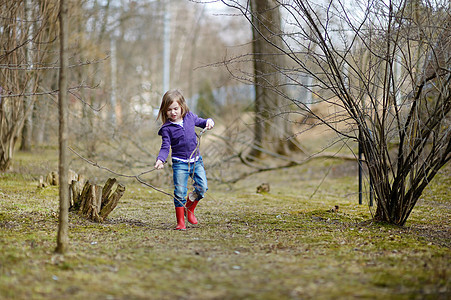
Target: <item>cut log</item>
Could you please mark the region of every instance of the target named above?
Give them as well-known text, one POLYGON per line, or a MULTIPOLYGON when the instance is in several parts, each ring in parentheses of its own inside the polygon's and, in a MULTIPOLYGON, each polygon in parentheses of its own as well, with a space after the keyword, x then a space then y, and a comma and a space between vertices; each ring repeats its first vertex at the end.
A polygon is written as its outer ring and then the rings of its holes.
MULTIPOLYGON (((99 185, 91 184, 84 176, 69 169, 68 179, 69 197, 69 210, 76 212, 95 222, 101 222, 114 210, 125 191, 125 186, 117 182, 116 178, 109 178, 103 187, 99 185), (112 192, 115 185, 116 188, 113 194, 112 192)), ((47 174, 47 175, 44 181, 44 176, 40 176, 38 186, 39 188, 59 184, 59 179, 58 172, 54 171, 47 174)))
POLYGON ((102 207, 105 206, 108 201, 109 198, 114 185, 117 181, 115 178, 109 178, 106 182, 102 191, 102 207))
POLYGON ((69 195, 70 199, 70 208, 79 210, 78 209, 80 205, 80 196, 82 192, 83 188, 83 184, 80 182, 76 180, 72 180, 72 181, 69 187, 70 189, 69 195))
POLYGON ((102 197, 102 186, 98 185, 95 185, 93 190, 93 201, 92 205, 93 211, 93 216, 95 215, 99 216, 98 215, 101 209, 102 197))
POLYGON ((76 203, 77 209, 75 210, 79 211, 83 211, 83 209, 87 200, 90 189, 91 184, 89 183, 89 179, 85 184, 79 198, 78 206, 76 203))
POLYGON ((59 177, 58 172, 54 171, 52 172, 51 173, 51 185, 57 186, 58 184, 59 186, 59 177))
POLYGON ((73 180, 69 187, 70 189, 71 200, 70 210, 75 211, 79 214, 95 222, 101 222, 114 210, 125 191, 125 186, 121 184, 117 184, 115 192, 111 193, 112 190, 117 181, 115 178, 109 178, 103 187, 99 185, 91 184, 88 180, 83 186, 81 182, 73 180))
POLYGON ((53 177, 51 172, 49 173, 48 173, 45 179, 46 186, 48 185, 52 185, 53 183, 53 177))
POLYGON ((86 198, 79 210, 79 213, 83 215, 92 220, 94 220, 94 219, 97 213, 98 214, 100 206, 99 202, 101 201, 101 195, 102 187, 97 185, 91 185, 88 183, 86 198))
POLYGON ((114 193, 108 198, 108 200, 105 205, 101 210, 100 212, 100 216, 103 220, 104 219, 112 212, 117 205, 120 199, 123 195, 125 191, 125 186, 121 184, 118 184, 116 189, 114 193))
MULTIPOLYGON (((48 173, 44 180, 44 176, 40 176, 38 186, 39 188, 43 188, 52 185, 56 186, 59 185, 59 175, 57 171, 53 171, 48 173)), ((69 168, 68 175, 68 184, 70 185, 72 182, 74 180, 82 182, 83 185, 84 183, 84 179, 83 175, 78 174, 74 171, 70 169, 69 168)))
POLYGON ((44 177, 41 175, 39 179, 38 188, 45 188, 48 184, 45 180, 44 182, 44 177))

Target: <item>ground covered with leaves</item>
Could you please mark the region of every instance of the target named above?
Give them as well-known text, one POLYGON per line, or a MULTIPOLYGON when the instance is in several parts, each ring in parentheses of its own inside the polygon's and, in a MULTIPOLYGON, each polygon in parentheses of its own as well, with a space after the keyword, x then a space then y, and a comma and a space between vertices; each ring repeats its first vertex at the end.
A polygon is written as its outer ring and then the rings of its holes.
MULTIPOLYGON (((37 188, 38 175, 56 168, 55 157, 49 160, 49 150, 36 154, 17 154, 14 169, 0 175, 0 299, 342 299, 359 298, 382 299, 449 299, 451 295, 450 208, 450 168, 445 168, 429 186, 404 228, 371 222, 371 215, 375 209, 358 203, 356 174, 344 170, 355 168, 349 164, 333 161, 315 162, 287 170, 257 174, 230 187, 210 182, 210 189, 196 209, 199 225, 189 225, 186 231, 175 231, 174 205, 169 197, 133 181, 126 181, 126 191, 118 206, 104 223, 93 223, 71 213, 69 217, 69 252, 63 256, 55 254, 58 219, 58 187, 37 188), (269 193, 256 193, 256 187, 263 182, 270 183, 269 193)), ((98 182, 104 182, 112 174, 105 174, 98 182)))

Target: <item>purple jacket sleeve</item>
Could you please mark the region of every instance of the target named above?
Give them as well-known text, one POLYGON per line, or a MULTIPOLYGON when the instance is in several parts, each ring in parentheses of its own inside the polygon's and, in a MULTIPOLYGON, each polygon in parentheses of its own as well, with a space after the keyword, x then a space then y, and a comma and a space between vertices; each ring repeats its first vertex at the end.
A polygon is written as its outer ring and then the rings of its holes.
POLYGON ((165 162, 169 154, 170 148, 170 139, 168 130, 164 128, 162 128, 160 132, 160 133, 162 137, 162 142, 161 147, 159 153, 157 157, 157 160, 162 160, 160 161, 165 162))
POLYGON ((197 116, 198 115, 193 114, 194 118, 194 123, 196 127, 205 128, 206 126, 207 120, 209 119, 204 119, 197 116))

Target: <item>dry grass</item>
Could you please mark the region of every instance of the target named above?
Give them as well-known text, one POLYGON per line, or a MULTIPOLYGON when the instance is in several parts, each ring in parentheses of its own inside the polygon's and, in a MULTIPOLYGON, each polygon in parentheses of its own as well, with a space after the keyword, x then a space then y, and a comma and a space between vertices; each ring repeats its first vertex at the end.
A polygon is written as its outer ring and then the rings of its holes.
POLYGON ((369 222, 371 214, 367 206, 357 204, 357 181, 355 176, 340 176, 347 167, 335 162, 318 162, 288 170, 259 174, 229 188, 211 182, 207 197, 198 205, 197 214, 200 224, 181 232, 174 230, 175 220, 171 198, 133 182, 127 182, 127 191, 108 221, 102 224, 92 223, 70 214, 70 252, 63 256, 55 255, 58 203, 57 188, 36 189, 37 175, 55 167, 55 151, 43 150, 33 154, 17 154, 14 172, 0 174, 0 299, 342 299, 359 298, 382 299, 449 299, 451 295, 450 230, 449 168, 440 174, 430 186, 404 228, 369 222), (256 185, 269 181, 272 190, 266 194, 255 194, 256 185), (322 182, 325 172, 331 163, 337 171, 322 182), (339 206, 338 212, 328 211, 335 205, 339 206))

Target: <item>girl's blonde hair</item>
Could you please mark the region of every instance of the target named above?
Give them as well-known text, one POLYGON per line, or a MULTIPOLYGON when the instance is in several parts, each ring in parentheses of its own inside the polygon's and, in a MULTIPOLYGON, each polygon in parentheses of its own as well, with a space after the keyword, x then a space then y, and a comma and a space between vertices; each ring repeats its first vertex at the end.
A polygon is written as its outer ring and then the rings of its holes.
POLYGON ((163 96, 158 115, 158 118, 161 119, 161 120, 163 124, 167 122, 168 120, 167 111, 170 105, 175 101, 180 105, 181 111, 181 117, 184 118, 185 116, 189 111, 188 107, 185 100, 183 96, 179 90, 168 90, 163 96))

